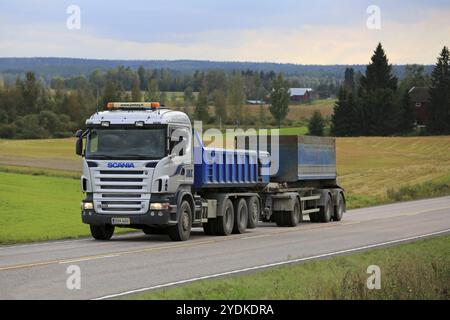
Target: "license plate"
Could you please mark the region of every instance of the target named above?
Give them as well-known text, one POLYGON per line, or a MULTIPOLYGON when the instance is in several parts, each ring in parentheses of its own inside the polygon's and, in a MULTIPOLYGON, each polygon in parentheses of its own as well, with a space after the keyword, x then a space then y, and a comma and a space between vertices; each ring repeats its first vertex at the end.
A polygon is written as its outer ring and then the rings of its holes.
POLYGON ((130 218, 112 218, 112 222, 111 220, 112 225, 130 225, 130 218))

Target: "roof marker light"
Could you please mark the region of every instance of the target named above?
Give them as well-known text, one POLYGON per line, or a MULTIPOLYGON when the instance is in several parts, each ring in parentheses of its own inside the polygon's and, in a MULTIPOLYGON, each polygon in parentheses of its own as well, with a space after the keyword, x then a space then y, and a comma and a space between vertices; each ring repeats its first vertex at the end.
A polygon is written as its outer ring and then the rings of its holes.
POLYGON ((161 106, 159 102, 110 102, 106 105, 109 110, 116 109, 156 109, 161 107, 159 106, 161 106))

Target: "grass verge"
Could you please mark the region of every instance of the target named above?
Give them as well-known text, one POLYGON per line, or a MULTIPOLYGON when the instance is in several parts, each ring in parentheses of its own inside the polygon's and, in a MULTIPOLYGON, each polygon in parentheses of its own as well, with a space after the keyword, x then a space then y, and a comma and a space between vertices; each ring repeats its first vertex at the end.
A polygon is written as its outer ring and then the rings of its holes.
POLYGON ((308 263, 277 268, 250 274, 215 280, 205 280, 174 288, 160 290, 124 297, 128 299, 199 299, 211 300, 220 299, 230 300, 253 299, 364 299, 450 299, 450 236, 444 236, 401 245, 394 247, 383 248, 348 256, 337 257, 308 263), (366 285, 368 277, 367 268, 372 265, 378 265, 381 270, 381 290, 369 290, 366 285))
POLYGON ((0 202, 2 222, 0 226, 0 243, 4 244, 67 238, 75 238, 79 236, 89 235, 89 228, 81 223, 80 210, 80 201, 82 197, 80 190, 79 181, 70 178, 52 177, 0 172, 0 202))

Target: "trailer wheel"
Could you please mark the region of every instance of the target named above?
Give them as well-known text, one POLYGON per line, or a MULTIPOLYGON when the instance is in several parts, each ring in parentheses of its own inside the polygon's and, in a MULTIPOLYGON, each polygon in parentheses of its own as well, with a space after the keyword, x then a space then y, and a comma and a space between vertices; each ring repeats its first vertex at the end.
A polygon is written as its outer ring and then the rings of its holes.
POLYGON ((345 211, 345 206, 344 199, 342 193, 339 193, 337 205, 335 208, 333 216, 333 220, 336 221, 341 221, 343 217, 343 215, 345 211))
POLYGON ((254 196, 253 196, 248 199, 247 203, 248 211, 248 219, 247 228, 252 229, 256 228, 257 225, 260 219, 260 203, 258 197, 254 196))
POLYGON ((240 234, 245 233, 247 227, 248 221, 248 210, 247 201, 243 198, 238 198, 235 202, 235 215, 233 231, 234 234, 240 234))
POLYGON ((97 240, 110 240, 114 232, 115 228, 113 225, 104 225, 100 226, 94 225, 90 225, 90 229, 92 237, 97 240))
POLYGON ((168 232, 169 236, 172 241, 185 241, 189 239, 192 225, 192 211, 189 202, 183 201, 181 204, 179 211, 178 224, 169 227, 168 232))
POLYGON ((320 210, 318 215, 320 222, 326 223, 330 221, 332 217, 333 211, 332 213, 333 209, 331 198, 329 194, 327 194, 324 206, 322 206, 321 205, 320 210))
POLYGON ((234 224, 234 210, 232 200, 228 199, 223 203, 222 208, 222 216, 217 217, 215 222, 216 226, 216 234, 219 235, 225 236, 231 234, 234 224))
POLYGON ((294 205, 293 211, 285 213, 285 225, 289 227, 296 227, 301 219, 301 209, 299 200, 296 198, 294 205))

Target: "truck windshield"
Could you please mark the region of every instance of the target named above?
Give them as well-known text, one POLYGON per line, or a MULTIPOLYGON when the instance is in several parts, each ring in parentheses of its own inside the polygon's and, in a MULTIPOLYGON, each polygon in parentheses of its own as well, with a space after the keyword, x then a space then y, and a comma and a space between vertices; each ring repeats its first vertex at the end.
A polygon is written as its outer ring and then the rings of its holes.
POLYGON ((143 160, 162 159, 166 154, 166 128, 158 128, 156 129, 96 129, 92 130, 87 137, 86 158, 91 159, 130 159, 143 160))

